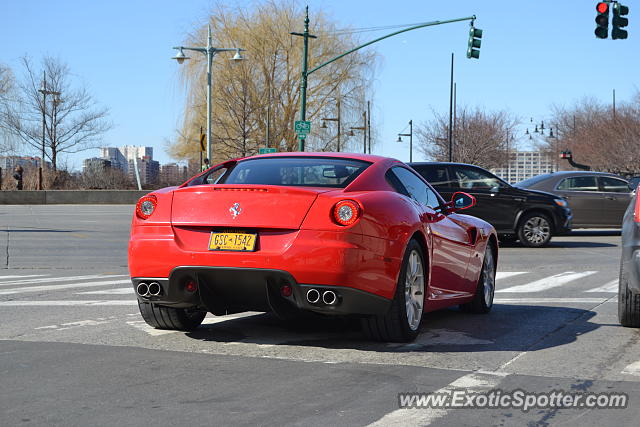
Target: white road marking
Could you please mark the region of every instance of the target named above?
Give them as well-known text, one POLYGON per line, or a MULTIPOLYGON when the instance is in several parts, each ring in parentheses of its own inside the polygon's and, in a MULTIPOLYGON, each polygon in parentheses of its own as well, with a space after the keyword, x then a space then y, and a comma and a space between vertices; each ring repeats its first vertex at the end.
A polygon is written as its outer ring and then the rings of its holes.
POLYGON ((12 301, 0 301, 0 307, 8 307, 12 306, 16 307, 35 306, 137 306, 137 300, 47 300, 34 301, 14 300, 12 301))
POLYGON ((19 280, 0 283, 0 286, 19 285, 28 285, 42 283, 59 282, 63 282, 67 281, 71 282, 80 280, 103 279, 107 278, 124 277, 128 277, 128 275, 87 275, 85 276, 76 276, 58 277, 38 279, 23 280, 19 280))
POLYGON ((618 299, 600 298, 495 298, 493 303, 500 304, 535 304, 558 303, 577 303, 596 304, 600 304, 609 301, 613 302, 613 301, 618 299))
POLYGON ((538 292, 561 286, 572 281, 597 273, 597 271, 586 271, 584 272, 565 272, 531 282, 526 284, 515 286, 500 290, 496 290, 496 293, 503 293, 507 292, 512 293, 521 293, 538 292))
POLYGON ((262 312, 257 312, 249 311, 235 314, 219 316, 207 317, 203 320, 202 324, 214 324, 224 322, 231 320, 265 314, 262 312))
POLYGON ((640 360, 629 365, 622 370, 621 373, 626 374, 634 375, 636 376, 640 376, 640 360))
MULTIPOLYGON (((400 408, 387 414, 369 426, 379 427, 395 425, 410 426, 426 426, 437 420, 446 416, 451 411, 447 409, 423 408, 400 408)), ((457 390, 462 390, 475 392, 488 391, 498 386, 499 384, 508 374, 504 373, 486 372, 475 372, 463 376, 457 379, 448 385, 438 390, 434 391, 434 393, 450 394, 457 390)))
POLYGON ((16 288, 0 290, 0 295, 5 295, 26 293, 33 292, 54 291, 66 289, 90 287, 113 285, 131 283, 131 281, 127 279, 123 280, 118 280, 91 282, 69 284, 38 286, 23 288, 16 288))
POLYGON ((118 288, 103 290, 95 291, 79 292, 75 294, 77 295, 125 295, 129 294, 134 295, 135 292, 132 287, 128 287, 124 288, 118 288))
POLYGON ((127 321, 126 323, 131 326, 142 331, 143 331, 152 336, 157 336, 175 333, 180 331, 156 329, 150 326, 143 320, 138 321, 127 321))
POLYGON ((619 279, 616 278, 602 286, 592 289, 585 291, 588 292, 596 292, 613 293, 617 293, 618 291, 618 285, 619 279))
POLYGON ((42 277, 46 275, 8 275, 6 276, 0 276, 0 282, 10 279, 24 278, 33 277, 42 277))
POLYGON ((526 272, 497 272, 496 275, 496 280, 499 280, 508 278, 524 274, 528 273, 526 272))

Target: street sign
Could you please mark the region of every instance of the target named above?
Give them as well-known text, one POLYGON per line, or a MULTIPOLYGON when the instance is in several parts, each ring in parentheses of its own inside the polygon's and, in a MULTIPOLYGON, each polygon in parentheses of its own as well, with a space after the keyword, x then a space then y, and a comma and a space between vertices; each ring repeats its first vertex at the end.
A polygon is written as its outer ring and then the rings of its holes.
POLYGON ((277 149, 274 147, 263 147, 259 148, 259 154, 264 154, 273 153, 277 152, 277 149))
POLYGON ((300 136, 303 136, 309 134, 311 129, 311 122, 309 121, 295 121, 294 125, 295 133, 300 136))
POLYGON ((200 136, 200 143, 201 151, 204 152, 206 151, 205 142, 206 136, 203 132, 200 136))

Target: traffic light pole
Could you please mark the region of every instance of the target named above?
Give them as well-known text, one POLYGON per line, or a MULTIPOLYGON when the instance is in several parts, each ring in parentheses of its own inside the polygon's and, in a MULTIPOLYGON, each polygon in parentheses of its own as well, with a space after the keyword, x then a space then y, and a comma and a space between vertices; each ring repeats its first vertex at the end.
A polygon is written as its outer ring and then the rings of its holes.
MULTIPOLYGON (((393 36, 410 31, 422 28, 439 25, 464 21, 474 21, 477 17, 474 15, 467 17, 453 19, 440 21, 433 21, 417 25, 394 32, 367 42, 343 53, 309 70, 308 69, 308 38, 316 38, 316 36, 310 35, 308 31, 309 23, 308 6, 306 10, 304 32, 302 33, 291 32, 292 35, 302 36, 304 40, 303 51, 302 76, 301 77, 300 96, 301 100, 300 117, 302 121, 306 120, 306 93, 308 76, 314 72, 330 64, 343 57, 370 45, 393 36)), ((299 151, 304 151, 305 147, 305 135, 299 135, 299 151)))

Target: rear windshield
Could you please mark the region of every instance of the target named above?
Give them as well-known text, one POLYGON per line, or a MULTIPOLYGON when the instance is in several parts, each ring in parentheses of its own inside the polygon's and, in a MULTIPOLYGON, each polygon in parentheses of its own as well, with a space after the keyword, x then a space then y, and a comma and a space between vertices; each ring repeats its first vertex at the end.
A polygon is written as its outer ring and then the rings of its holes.
MULTIPOLYGON (((369 162, 350 159, 314 157, 267 157, 241 161, 232 166, 214 182, 218 184, 248 184, 294 186, 344 188, 369 166, 369 162)), ((214 183, 211 180, 205 178, 204 182, 214 183)))
POLYGON ((541 174, 543 175, 538 175, 528 179, 519 182, 514 185, 522 188, 526 188, 530 186, 538 183, 546 179, 550 176, 552 175, 549 174, 541 174))

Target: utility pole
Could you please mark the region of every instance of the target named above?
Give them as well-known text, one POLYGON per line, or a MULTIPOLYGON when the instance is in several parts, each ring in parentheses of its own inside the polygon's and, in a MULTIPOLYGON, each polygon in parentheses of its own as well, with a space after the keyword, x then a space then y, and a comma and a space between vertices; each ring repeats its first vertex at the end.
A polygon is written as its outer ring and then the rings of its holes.
POLYGON ((368 140, 368 144, 369 148, 368 151, 370 155, 371 153, 371 124, 370 101, 367 101, 367 124, 368 140))
MULTIPOLYGON (((300 91, 300 97, 301 101, 300 114, 301 121, 305 121, 306 117, 306 93, 308 76, 314 72, 345 56, 372 44, 390 37, 406 32, 426 27, 464 21, 475 21, 476 17, 475 15, 467 17, 453 19, 441 21, 433 21, 413 26, 388 34, 365 43, 343 53, 309 70, 308 69, 308 38, 318 38, 309 34, 308 29, 309 24, 308 5, 305 12, 304 33, 290 32, 291 35, 301 36, 304 38, 301 80, 300 91)), ((304 152, 305 135, 299 135, 299 150, 304 152)))
POLYGON ((448 137, 449 148, 449 152, 448 161, 451 162, 453 161, 453 139, 452 141, 453 135, 452 131, 453 121, 453 86, 454 64, 454 54, 452 51, 451 58, 451 67, 450 90, 450 107, 448 137))
POLYGON ((363 132, 363 153, 366 154, 367 152, 367 113, 365 110, 363 113, 363 126, 355 127, 350 127, 351 131, 349 135, 353 137, 353 130, 362 130, 363 132))
MULTIPOLYGON (((301 97, 301 102, 300 121, 306 121, 306 94, 308 75, 308 38, 317 38, 317 36, 309 34, 309 22, 308 5, 305 12, 304 29, 303 33, 292 32, 289 34, 303 37, 303 60, 300 89, 301 97)), ((305 143, 306 135, 302 134, 299 134, 299 141, 298 148, 301 152, 305 151, 305 143)))
POLYGON ((613 118, 615 121, 616 117, 616 102, 615 89, 613 89, 613 118))

